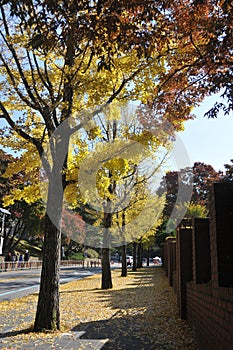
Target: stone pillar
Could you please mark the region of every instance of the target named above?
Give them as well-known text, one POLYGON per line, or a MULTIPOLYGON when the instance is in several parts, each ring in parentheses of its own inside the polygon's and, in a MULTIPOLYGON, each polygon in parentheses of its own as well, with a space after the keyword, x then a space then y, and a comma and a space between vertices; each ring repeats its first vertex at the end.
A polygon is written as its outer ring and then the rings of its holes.
POLYGON ((167 252, 168 248, 168 245, 166 241, 167 240, 165 240, 163 248, 163 265, 165 272, 166 276, 168 276, 168 250, 167 252))
POLYGON ((167 242, 167 268, 168 274, 169 286, 172 286, 173 284, 173 274, 176 269, 176 248, 175 250, 176 244, 176 239, 174 238, 170 238, 167 242))
POLYGON ((210 192, 210 239, 211 261, 212 280, 214 289, 221 287, 233 287, 233 183, 214 183, 210 192))
POLYGON ((195 218, 193 221, 192 248, 193 246, 193 281, 196 283, 208 283, 211 279, 211 270, 210 247, 210 241, 209 222, 209 218, 195 218))
POLYGON ((192 228, 190 227, 188 228, 182 227, 182 222, 177 230, 176 239, 176 279, 177 301, 180 318, 186 319, 187 317, 186 289, 186 283, 192 280, 192 228))

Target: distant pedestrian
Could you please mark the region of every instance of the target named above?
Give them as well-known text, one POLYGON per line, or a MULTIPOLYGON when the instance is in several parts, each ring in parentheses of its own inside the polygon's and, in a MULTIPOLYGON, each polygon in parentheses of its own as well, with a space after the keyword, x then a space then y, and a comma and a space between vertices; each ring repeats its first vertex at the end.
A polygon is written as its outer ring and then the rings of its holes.
POLYGON ((19 255, 18 264, 18 268, 24 267, 23 266, 23 254, 21 254, 19 255))
POLYGON ((15 268, 16 263, 18 259, 18 257, 15 251, 14 250, 12 256, 12 260, 13 264, 12 262, 13 268, 15 268))
POLYGON ((4 261, 5 259, 5 267, 6 271, 8 267, 8 262, 9 264, 12 260, 12 256, 10 252, 9 251, 6 255, 4 261))
POLYGON ((17 261, 18 259, 18 258, 17 254, 14 250, 12 256, 12 261, 17 261))
POLYGON ((5 257, 5 261, 10 262, 8 261, 12 261, 12 256, 10 252, 8 252, 5 257))
POLYGON ((29 265, 29 263, 30 255, 28 250, 26 250, 24 256, 25 267, 28 267, 29 265))

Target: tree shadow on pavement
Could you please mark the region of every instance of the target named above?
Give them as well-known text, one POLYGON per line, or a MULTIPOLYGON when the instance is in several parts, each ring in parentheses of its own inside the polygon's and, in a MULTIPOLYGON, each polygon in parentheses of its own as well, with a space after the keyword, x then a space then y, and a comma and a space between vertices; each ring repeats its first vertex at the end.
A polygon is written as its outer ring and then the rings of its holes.
MULTIPOLYGON (((95 291, 99 296, 99 303, 103 302, 106 307, 106 301, 108 306, 108 307, 116 311, 112 317, 106 320, 92 322, 88 322, 78 325, 71 330, 76 331, 85 331, 85 333, 82 337, 82 339, 109 339, 102 349, 106 350, 115 349, 127 350, 131 349, 140 350, 145 349, 150 350, 155 350, 155 344, 151 337, 148 327, 149 313, 153 312, 150 305, 151 290, 154 286, 154 273, 152 272, 145 275, 145 271, 139 271, 137 272, 129 272, 136 277, 129 284, 127 281, 127 288, 116 290, 112 289, 95 291)), ((156 343, 156 349, 170 349, 165 347, 158 347, 162 344, 156 343)))
POLYGON ((7 337, 12 337, 23 334, 27 334, 31 332, 32 332, 32 327, 31 327, 29 328, 28 328, 20 330, 11 331, 5 332, 0 333, 0 339, 9 338, 7 337))
POLYGON ((116 311, 111 318, 102 320, 82 323, 74 327, 72 331, 86 331, 81 339, 109 339, 107 343, 103 346, 102 350, 127 350, 131 349, 140 350, 158 350, 187 349, 192 350, 196 349, 192 335, 178 316, 173 290, 169 287, 162 271, 141 271, 134 273, 134 277, 124 288, 118 289, 101 290, 96 292, 99 296, 99 301, 104 306, 116 311))
POLYGON ((155 343, 151 336, 148 332, 142 316, 141 315, 127 316, 122 315, 117 312, 111 319, 95 322, 84 323, 72 329, 74 331, 85 331, 85 332, 81 339, 108 339, 108 342, 103 346, 102 350, 114 350, 118 349, 123 350, 127 350, 131 349, 140 350, 145 349, 149 350, 160 349, 171 349, 165 346, 164 341, 163 344, 155 343))

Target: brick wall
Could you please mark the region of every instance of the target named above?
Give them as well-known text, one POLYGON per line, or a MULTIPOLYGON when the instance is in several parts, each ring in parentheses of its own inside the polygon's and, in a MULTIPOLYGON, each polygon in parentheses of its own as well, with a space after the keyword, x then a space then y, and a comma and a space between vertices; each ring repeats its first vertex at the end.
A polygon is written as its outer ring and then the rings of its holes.
POLYGON ((207 284, 195 284, 193 281, 187 284, 186 296, 187 294, 187 319, 194 332, 195 340, 196 338, 200 350, 233 350, 233 305, 232 300, 226 300, 213 296, 213 287, 211 283, 207 284))
MULTIPOLYGON (((210 196, 210 219, 194 219, 191 226, 183 221, 177 229, 176 242, 176 266, 172 273, 173 277, 176 276, 176 287, 177 301, 180 317, 187 320, 192 328, 200 350, 233 350, 233 184, 214 184, 210 196)), ((167 270, 169 272, 168 261, 173 261, 173 250, 170 246, 167 250, 166 262, 167 270)), ((174 284, 168 272, 169 285, 174 284)))

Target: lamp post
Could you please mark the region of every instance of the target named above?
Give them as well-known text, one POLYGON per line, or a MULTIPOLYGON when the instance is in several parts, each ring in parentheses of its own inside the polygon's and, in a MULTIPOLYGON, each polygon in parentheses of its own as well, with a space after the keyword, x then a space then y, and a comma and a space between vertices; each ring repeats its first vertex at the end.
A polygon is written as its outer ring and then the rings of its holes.
POLYGON ((3 214, 2 221, 1 236, 4 236, 4 231, 5 219, 5 215, 9 215, 11 214, 8 210, 1 208, 0 207, 0 212, 3 214))
POLYGON ((103 243, 104 242, 100 241, 101 255, 101 265, 102 263, 102 251, 103 243))
POLYGON ((0 212, 2 213, 2 224, 1 228, 0 243, 0 256, 2 253, 3 243, 4 239, 4 235, 5 221, 5 217, 6 215, 10 215, 11 213, 7 210, 3 208, 0 208, 0 212))

